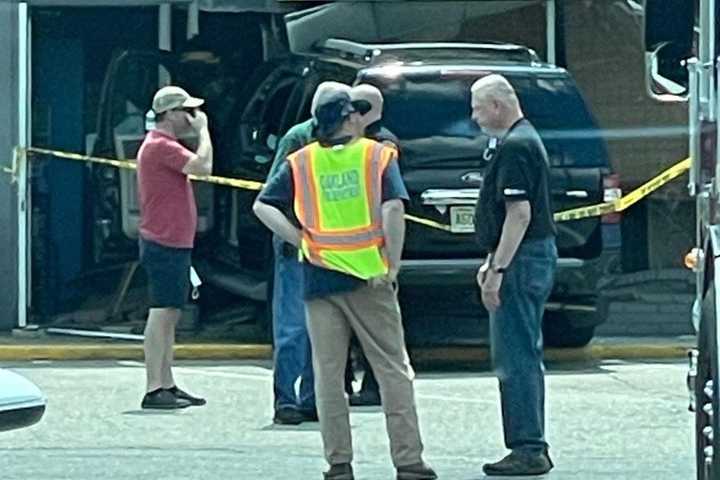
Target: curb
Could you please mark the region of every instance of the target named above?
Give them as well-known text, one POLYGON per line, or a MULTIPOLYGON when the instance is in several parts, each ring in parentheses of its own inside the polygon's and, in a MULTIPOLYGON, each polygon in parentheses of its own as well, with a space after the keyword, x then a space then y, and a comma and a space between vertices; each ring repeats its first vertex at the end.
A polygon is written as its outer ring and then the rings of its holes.
MULTIPOLYGON (((685 359, 689 349, 693 348, 692 343, 681 343, 655 344, 633 343, 589 345, 581 348, 548 348, 544 350, 544 361, 549 362, 582 362, 606 360, 644 360, 685 359)), ((469 363, 490 362, 489 347, 464 347, 459 348, 412 349, 412 358, 414 363, 428 363, 435 362, 450 363, 454 362, 469 363)))
MULTIPOLYGON (((692 342, 669 341, 665 343, 637 343, 623 342, 614 344, 606 341, 600 344, 592 344, 582 348, 569 348, 565 349, 549 348, 545 350, 545 360, 551 362, 564 362, 619 359, 673 359, 686 358, 688 350, 693 346, 692 342)), ((0 361, 67 360, 143 360, 143 345, 64 344, 46 345, 0 345, 0 361)), ((268 360, 272 358, 272 346, 267 344, 178 344, 175 348, 175 359, 180 360, 268 360)), ((412 357, 414 362, 489 362, 489 349, 485 346, 464 347, 412 348, 412 357)))
MULTIPOLYGON (((0 361, 63 360, 144 360, 143 345, 58 344, 56 345, 8 345, 0 346, 0 361)), ((175 348, 175 358, 179 360, 235 360, 252 359, 263 360, 272 358, 272 350, 270 345, 256 344, 177 344, 175 348)))

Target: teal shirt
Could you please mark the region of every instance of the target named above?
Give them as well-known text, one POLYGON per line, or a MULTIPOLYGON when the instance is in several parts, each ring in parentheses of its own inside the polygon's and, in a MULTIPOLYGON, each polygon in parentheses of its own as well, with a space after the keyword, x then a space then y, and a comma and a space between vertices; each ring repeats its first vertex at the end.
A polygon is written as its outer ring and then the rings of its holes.
POLYGON ((284 136, 280 139, 274 159, 267 178, 268 180, 274 176, 286 162, 287 156, 311 143, 315 140, 313 133, 314 123, 311 118, 301 123, 297 124, 290 128, 284 136))

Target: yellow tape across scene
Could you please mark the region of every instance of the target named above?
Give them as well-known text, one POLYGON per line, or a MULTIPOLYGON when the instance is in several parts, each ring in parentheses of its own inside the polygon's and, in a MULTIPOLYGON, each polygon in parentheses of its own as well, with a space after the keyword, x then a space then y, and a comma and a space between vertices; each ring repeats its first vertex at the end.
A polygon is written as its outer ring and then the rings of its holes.
MULTIPOLYGON (((127 160, 119 160, 88 156, 72 153, 43 149, 35 147, 30 147, 25 150, 31 154, 37 154, 48 155, 69 160, 88 162, 96 163, 120 168, 131 169, 136 169, 136 162, 127 160)), ((260 182, 248 180, 223 177, 209 175, 203 176, 190 175, 189 178, 192 180, 239 188, 258 191, 261 190, 264 184, 260 182)))
MULTIPOLYGON (((625 195, 613 201, 587 206, 579 207, 555 213, 553 218, 558 222, 571 221, 623 211, 640 200, 684 173, 690 168, 691 160, 686 158, 665 170, 639 187, 625 195)), ((47 155, 63 159, 101 164, 119 168, 136 169, 136 161, 109 159, 34 147, 24 149, 17 147, 13 155, 23 154, 32 156, 34 154, 47 155)), ((188 177, 193 180, 231 187, 257 191, 261 190, 264 184, 260 182, 242 179, 214 176, 198 176, 192 175, 188 177)), ((406 214, 405 218, 410 221, 433 228, 450 232, 451 226, 433 220, 406 214)), ((14 175, 16 167, 14 159, 12 168, 4 167, 4 171, 14 175)))
POLYGON ((558 222, 575 220, 585 218, 623 211, 643 198, 671 181, 686 172, 690 167, 691 162, 690 158, 686 158, 665 170, 639 187, 625 195, 613 201, 589 206, 581 207, 555 213, 553 218, 558 222))

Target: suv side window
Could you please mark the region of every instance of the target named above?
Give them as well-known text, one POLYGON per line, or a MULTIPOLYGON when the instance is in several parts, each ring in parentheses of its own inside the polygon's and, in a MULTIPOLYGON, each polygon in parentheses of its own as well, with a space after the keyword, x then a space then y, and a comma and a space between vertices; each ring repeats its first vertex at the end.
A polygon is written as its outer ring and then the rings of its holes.
POLYGON ((515 87, 526 115, 537 129, 544 142, 552 165, 558 167, 609 167, 609 160, 602 132, 598 127, 577 87, 571 78, 567 76, 562 77, 538 76, 534 78, 513 77, 511 81, 515 87))
POLYGON ((302 86, 301 77, 290 72, 276 71, 269 75, 250 102, 244 113, 240 133, 245 160, 269 167, 279 138, 293 121, 293 112, 297 110, 301 95, 302 86))
POLYGON ((351 85, 356 79, 357 72, 353 70, 338 70, 336 67, 331 70, 322 65, 313 65, 314 69, 310 70, 295 92, 297 95, 294 99, 296 103, 293 103, 289 110, 288 123, 282 132, 283 134, 291 127, 295 124, 305 121, 311 118, 311 111, 312 99, 319 84, 326 81, 342 82, 351 85))

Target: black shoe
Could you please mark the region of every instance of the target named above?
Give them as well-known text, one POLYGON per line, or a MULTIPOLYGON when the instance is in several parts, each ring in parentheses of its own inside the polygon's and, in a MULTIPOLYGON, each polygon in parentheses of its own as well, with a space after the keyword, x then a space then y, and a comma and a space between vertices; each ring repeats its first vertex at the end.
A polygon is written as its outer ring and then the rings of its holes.
POLYGON ((276 410, 273 419, 273 424, 286 425, 298 425, 307 420, 305 414, 299 410, 295 408, 283 407, 276 410))
POLYGON ((404 466, 397 468, 397 480, 434 480, 438 478, 434 470, 424 462, 420 462, 412 465, 404 466))
POLYGON ((482 470, 486 475, 493 476, 527 476, 542 475, 549 472, 554 466, 547 452, 533 453, 527 453, 518 451, 514 451, 498 462, 484 465, 482 470))
POLYGON ((185 400, 189 401, 192 406, 202 406, 206 404, 206 400, 200 397, 196 397, 180 389, 176 385, 166 390, 173 394, 176 398, 185 400))
POLYGON ((360 392, 354 393, 349 397, 349 402, 350 406, 380 406, 382 401, 378 392, 372 391, 361 390, 360 392))
POLYGON ((328 471, 323 473, 324 480, 354 480, 354 476, 352 467, 350 463, 344 463, 340 464, 336 464, 332 465, 328 471))
POLYGON ((173 409, 179 409, 188 407, 192 404, 187 400, 178 398, 167 390, 163 389, 159 389, 152 392, 147 393, 144 397, 141 404, 141 408, 146 409, 162 409, 166 410, 173 409))

